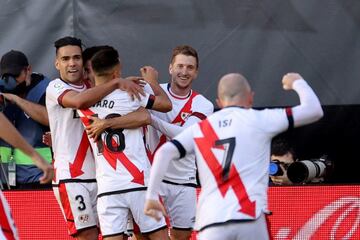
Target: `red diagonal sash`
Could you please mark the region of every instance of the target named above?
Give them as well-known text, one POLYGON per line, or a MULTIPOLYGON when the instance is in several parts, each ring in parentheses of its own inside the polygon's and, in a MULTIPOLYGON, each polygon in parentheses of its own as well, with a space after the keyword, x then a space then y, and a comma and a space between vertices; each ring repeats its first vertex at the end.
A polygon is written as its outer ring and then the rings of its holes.
MULTIPOLYGON (((127 170, 132 176, 133 178, 132 182, 144 185, 144 171, 140 171, 134 163, 122 152, 114 152, 109 149, 106 145, 106 143, 102 140, 101 140, 104 147, 104 151, 102 153, 105 159, 115 171, 116 169, 117 161, 118 159, 121 163, 127 170)), ((95 114, 89 109, 85 109, 87 110, 80 110, 84 117, 81 117, 81 119, 85 126, 91 125, 90 124, 90 122, 87 116, 91 116, 95 114)), ((118 144, 113 138, 110 143, 115 147, 118 144)))
MULTIPOLYGON (((186 114, 190 115, 192 112, 191 110, 192 104, 194 97, 198 95, 199 94, 195 91, 192 91, 192 92, 188 100, 183 107, 176 116, 171 123, 174 124, 178 124, 181 126, 185 123, 186 119, 186 117, 184 117, 181 115, 186 114)), ((160 137, 159 142, 152 155, 151 160, 151 162, 157 150, 165 143, 167 139, 165 135, 163 133, 160 137)))
POLYGON ((240 207, 239 211, 251 216, 251 217, 255 217, 255 202, 250 201, 244 185, 239 174, 236 169, 234 164, 231 164, 228 180, 224 181, 222 176, 223 168, 212 151, 212 147, 213 148, 225 149, 223 146, 216 146, 215 143, 219 139, 216 133, 210 124, 208 120, 203 120, 199 125, 204 137, 194 139, 202 155, 204 160, 208 166, 216 180, 219 190, 222 196, 224 197, 231 186, 238 200, 240 207))

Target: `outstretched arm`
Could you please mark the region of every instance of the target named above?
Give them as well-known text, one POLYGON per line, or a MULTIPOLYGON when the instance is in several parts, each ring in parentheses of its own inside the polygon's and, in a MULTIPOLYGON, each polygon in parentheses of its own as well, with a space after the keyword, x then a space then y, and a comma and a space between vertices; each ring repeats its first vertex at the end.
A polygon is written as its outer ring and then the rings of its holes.
POLYGON ((319 100, 312 89, 303 78, 299 74, 295 73, 287 73, 282 80, 284 90, 295 90, 299 96, 300 100, 300 105, 296 106, 292 108, 292 112, 294 120, 294 126, 297 127, 311 123, 316 121, 323 117, 323 111, 319 100))
POLYGON ((40 183, 45 183, 50 182, 53 177, 53 167, 38 154, 25 140, 10 122, 6 118, 1 112, 0 115, 0 127, 1 125, 0 137, 13 146, 20 149, 32 159, 35 165, 43 171, 44 175, 40 179, 40 183))
POLYGON ((160 185, 163 178, 171 161, 179 158, 179 151, 172 142, 167 142, 162 146, 161 146, 157 152, 156 152, 151 170, 149 183, 148 188, 146 195, 146 200, 144 209, 144 213, 149 216, 155 218, 158 222, 161 218, 161 214, 166 215, 164 208, 161 204, 159 200, 159 195, 160 185))

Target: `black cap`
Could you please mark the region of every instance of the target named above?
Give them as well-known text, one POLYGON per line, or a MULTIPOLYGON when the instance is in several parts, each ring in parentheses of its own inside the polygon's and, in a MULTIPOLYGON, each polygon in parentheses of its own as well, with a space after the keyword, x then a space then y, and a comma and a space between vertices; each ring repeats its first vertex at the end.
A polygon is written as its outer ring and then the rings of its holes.
POLYGON ((29 66, 28 60, 24 53, 15 50, 11 50, 2 56, 0 63, 0 76, 7 74, 15 76, 18 76, 24 68, 25 67, 29 66))

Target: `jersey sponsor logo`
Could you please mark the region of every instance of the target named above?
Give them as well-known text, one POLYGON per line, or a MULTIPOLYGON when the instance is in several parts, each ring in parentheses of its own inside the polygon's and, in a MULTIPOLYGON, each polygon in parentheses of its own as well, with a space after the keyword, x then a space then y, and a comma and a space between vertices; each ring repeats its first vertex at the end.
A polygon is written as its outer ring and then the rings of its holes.
POLYGON ((214 176, 221 194, 223 198, 231 187, 235 194, 238 200, 240 207, 239 211, 250 216, 254 218, 255 214, 256 202, 250 200, 245 187, 237 170, 234 164, 232 164, 233 153, 236 143, 235 138, 219 139, 219 138, 214 130, 208 120, 203 120, 199 125, 204 137, 194 138, 195 142, 202 155, 204 160, 214 176), (213 148, 224 150, 224 158, 222 166, 212 151, 212 147, 213 148))
POLYGON ((294 230, 287 227, 283 227, 279 229, 275 236, 275 239, 283 240, 288 239, 315 239, 321 231, 321 229, 328 228, 330 229, 328 239, 334 240, 337 239, 355 239, 360 227, 360 198, 355 196, 345 196, 347 197, 342 197, 328 204, 317 212, 294 234, 294 230))

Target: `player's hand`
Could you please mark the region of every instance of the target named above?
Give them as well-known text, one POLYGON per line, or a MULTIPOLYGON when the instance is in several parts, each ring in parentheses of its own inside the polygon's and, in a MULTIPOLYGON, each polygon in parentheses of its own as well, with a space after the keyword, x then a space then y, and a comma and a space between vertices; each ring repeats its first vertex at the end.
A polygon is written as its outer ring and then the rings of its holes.
POLYGON ((46 132, 42 135, 42 142, 46 145, 50 147, 52 146, 52 142, 51 133, 50 131, 46 132))
POLYGON ((49 183, 53 178, 54 176, 54 170, 52 165, 50 164, 37 153, 35 151, 35 154, 32 158, 36 166, 42 170, 43 172, 43 176, 39 177, 41 178, 39 179, 41 184, 49 183))
POLYGON ((124 79, 119 79, 119 89, 120 89, 127 92, 131 97, 132 101, 133 100, 136 98, 139 100, 141 100, 141 95, 145 96, 145 94, 141 84, 142 77, 135 77, 131 76, 124 79))
POLYGON ((140 69, 141 75, 144 79, 146 81, 150 83, 158 83, 158 71, 154 68, 150 66, 145 66, 141 68, 140 69))
POLYGON ((160 221, 162 217, 163 216, 167 217, 166 212, 164 206, 157 200, 151 200, 147 199, 145 203, 144 211, 145 215, 149 216, 153 218, 158 221, 160 221))
POLYGON ((92 116, 88 116, 88 118, 90 121, 92 123, 87 126, 86 127, 86 131, 89 136, 89 137, 94 139, 94 142, 98 142, 97 141, 103 132, 108 128, 106 119, 100 119, 96 117, 92 116))
POLYGON ((298 80, 303 79, 301 75, 297 73, 288 73, 284 75, 282 79, 283 89, 286 90, 292 90, 293 88, 293 83, 298 80))

